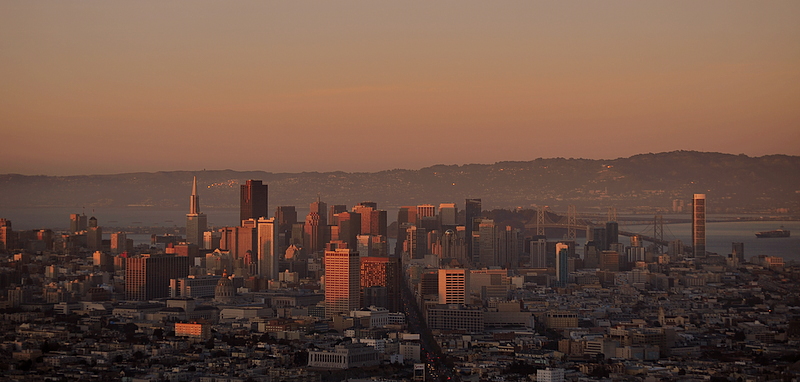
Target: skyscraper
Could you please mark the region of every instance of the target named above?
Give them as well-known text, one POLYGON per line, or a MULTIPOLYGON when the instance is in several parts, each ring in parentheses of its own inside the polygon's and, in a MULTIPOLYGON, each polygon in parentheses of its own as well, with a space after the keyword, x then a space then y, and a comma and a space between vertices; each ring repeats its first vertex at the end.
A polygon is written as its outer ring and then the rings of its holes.
POLYGON ((264 184, 259 180, 247 180, 245 184, 241 186, 240 211, 240 220, 255 219, 264 218, 268 217, 268 186, 264 184))
POLYGON ((706 194, 694 194, 693 199, 693 204, 692 233, 694 257, 704 257, 706 249, 706 232, 705 228, 706 218, 706 194))
POLYGON ((295 206, 277 206, 274 217, 275 221, 278 226, 279 247, 282 254, 290 244, 292 237, 292 228, 295 223, 297 223, 297 214, 295 206))
POLYGON ((359 255, 356 251, 346 248, 338 248, 325 251, 324 259, 325 271, 325 289, 326 317, 330 318, 337 314, 344 313, 346 314, 359 308, 360 302, 360 260, 359 255))
POLYGON ((191 244, 202 246, 203 244, 203 234, 207 229, 207 215, 200 213, 199 202, 199 197, 197 193, 197 182, 196 175, 193 179, 192 194, 190 197, 190 211, 186 216, 186 241, 191 244))
POLYGON ((618 222, 614 221, 610 221, 606 223, 606 241, 605 243, 610 249, 613 244, 619 243, 619 227, 618 222))
POLYGON ((365 297, 364 304, 365 308, 371 304, 378 306, 382 306, 392 311, 398 311, 399 307, 400 269, 399 258, 393 257, 360 257, 360 284, 362 292, 371 287, 384 287, 386 290, 386 301, 369 301, 365 297))
POLYGON ((328 221, 328 216, 327 205, 324 201, 323 203, 318 196, 317 201, 310 204, 309 207, 309 213, 317 213, 319 216, 320 226, 326 226, 328 221))
POLYGON ((348 244, 349 248, 356 248, 356 237, 361 234, 361 215, 358 213, 345 211, 335 215, 338 227, 339 240, 344 241, 348 244))
POLYGON ((98 226, 97 219, 93 216, 88 220, 87 235, 87 248, 92 251, 102 250, 102 228, 98 226))
POLYGON ((569 245, 564 243, 556 243, 556 275, 558 287, 559 286, 563 287, 567 285, 568 277, 568 265, 569 245))
POLYGON ((508 268, 515 268, 519 267, 519 253, 521 252, 522 244, 522 240, 519 229, 508 226, 497 230, 497 241, 498 245, 497 252, 498 265, 508 268))
POLYGON ((188 276, 189 264, 189 257, 183 256, 158 256, 143 255, 135 257, 126 258, 125 283, 126 298, 129 300, 147 300, 169 296, 169 287, 170 279, 175 279, 188 276))
POLYGON ((304 228, 304 246, 309 254, 315 253, 324 249, 325 242, 324 238, 325 234, 325 224, 323 224, 321 215, 316 212, 310 212, 306 217, 304 228))
POLYGON ((733 242, 732 245, 732 256, 737 258, 739 262, 744 262, 745 258, 744 257, 744 243, 742 242, 733 242))
POLYGON ((110 245, 111 252, 114 254, 119 254, 125 252, 127 249, 127 236, 125 232, 117 232, 111 234, 110 245))
POLYGON ((473 261, 480 266, 485 267, 500 265, 497 258, 497 234, 494 220, 488 219, 478 219, 477 226, 477 230, 473 230, 473 248, 475 252, 473 254, 473 261))
POLYGON ((367 234, 375 236, 381 236, 386 237, 387 233, 387 216, 386 211, 380 210, 377 209, 377 204, 373 202, 363 202, 353 207, 353 212, 360 214, 361 218, 361 234, 367 234))
POLYGON ((416 217, 417 221, 421 220, 422 218, 429 217, 434 217, 436 214, 435 206, 434 205, 426 204, 422 204, 424 205, 419 205, 416 207, 417 209, 416 217))
POLYGON ((443 203, 439 205, 439 222, 441 226, 443 231, 450 229, 455 231, 456 222, 457 216, 457 209, 455 203, 443 203))
POLYGON ((403 252, 407 229, 412 225, 416 224, 416 206, 403 206, 398 210, 397 225, 398 230, 397 235, 397 240, 395 250, 395 255, 398 256, 403 252))
POLYGON ((87 229, 87 216, 84 214, 70 214, 70 233, 75 234, 73 233, 84 231, 87 229))
POLYGON ((15 244, 13 239, 14 237, 14 233, 12 229, 12 221, 5 219, 0 219, 0 250, 6 250, 13 249, 15 244))
POLYGON ((258 276, 265 277, 271 280, 277 280, 279 271, 278 266, 280 255, 278 242, 278 225, 274 218, 267 219, 263 217, 257 221, 258 248, 257 252, 258 264, 258 276))
POLYGON ((534 268, 547 268, 547 243, 546 238, 542 237, 535 237, 530 243, 530 266, 534 268))
POLYGON ((481 199, 466 199, 465 204, 465 242, 467 245, 468 256, 473 257, 475 254, 473 247, 473 232, 475 229, 475 219, 481 217, 482 212, 481 199))
POLYGON ((328 220, 327 224, 330 225, 338 225, 337 214, 348 211, 346 205, 331 205, 329 208, 328 216, 328 220))
POLYGON ((470 271, 467 269, 438 269, 438 276, 439 304, 464 304, 469 303, 467 290, 469 285, 469 275, 470 271))

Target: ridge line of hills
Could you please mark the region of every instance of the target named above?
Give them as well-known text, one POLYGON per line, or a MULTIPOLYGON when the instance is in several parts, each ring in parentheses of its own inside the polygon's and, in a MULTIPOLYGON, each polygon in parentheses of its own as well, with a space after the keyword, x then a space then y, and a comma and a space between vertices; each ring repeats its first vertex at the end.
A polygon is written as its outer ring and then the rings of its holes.
POLYGON ((455 202, 462 209, 464 198, 483 198, 483 209, 527 207, 546 205, 557 211, 572 203, 582 210, 593 209, 603 210, 609 206, 636 211, 670 210, 674 199, 689 201, 694 193, 708 194, 710 212, 787 212, 796 214, 800 206, 800 157, 785 155, 750 156, 693 151, 674 151, 606 160, 554 158, 540 158, 529 161, 505 161, 492 164, 436 165, 414 170, 394 169, 375 172, 316 172, 282 173, 225 170, 141 172, 106 175, 47 176, 39 175, 0 174, 0 208, 71 207, 130 207, 187 210, 193 174, 197 176, 202 209, 238 208, 239 185, 248 179, 259 179, 268 184, 270 210, 279 205, 306 206, 320 195, 327 203, 352 205, 367 200, 377 202, 380 208, 389 209, 404 205, 455 202))

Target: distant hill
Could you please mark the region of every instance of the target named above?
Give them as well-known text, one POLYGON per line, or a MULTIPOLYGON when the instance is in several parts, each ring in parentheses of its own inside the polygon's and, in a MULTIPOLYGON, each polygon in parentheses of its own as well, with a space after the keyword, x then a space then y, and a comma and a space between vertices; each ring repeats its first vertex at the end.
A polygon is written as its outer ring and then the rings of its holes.
POLYGON ((145 206, 162 209, 188 209, 192 175, 197 175, 202 209, 238 208, 240 184, 249 179, 260 179, 269 185, 269 203, 271 209, 279 205, 293 205, 305 207, 320 194, 323 201, 351 206, 360 201, 375 201, 384 209, 427 203, 455 202, 462 209, 465 198, 483 198, 483 209, 525 207, 548 205, 553 210, 565 210, 572 203, 583 211, 595 209, 599 212, 613 205, 621 212, 630 211, 650 212, 658 209, 669 210, 674 199, 690 200, 693 193, 707 193, 711 212, 765 212, 786 209, 795 214, 800 210, 800 157, 783 155, 757 157, 705 152, 677 151, 667 153, 645 154, 611 160, 598 160, 557 158, 489 164, 436 165, 416 170, 389 170, 371 173, 319 172, 288 173, 246 172, 228 170, 210 171, 182 171, 80 176, 29 176, 14 174, 0 175, 0 208, 21 207, 110 207, 145 206))

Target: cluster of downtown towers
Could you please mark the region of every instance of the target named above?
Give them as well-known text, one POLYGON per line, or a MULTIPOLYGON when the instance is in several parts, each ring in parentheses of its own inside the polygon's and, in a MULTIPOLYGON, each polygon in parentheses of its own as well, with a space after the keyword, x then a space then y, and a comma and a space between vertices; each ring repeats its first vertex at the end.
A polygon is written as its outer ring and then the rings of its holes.
MULTIPOLYGON (((428 204, 402 207, 398 210, 396 245, 390 253, 388 242, 387 211, 379 210, 375 202, 361 202, 349 211, 345 205, 328 205, 320 200, 311 203, 305 220, 299 222, 295 206, 278 206, 273 217, 269 219, 268 186, 257 180, 249 180, 240 186, 240 226, 208 231, 206 214, 201 213, 195 177, 190 200, 190 212, 187 216, 186 243, 204 250, 224 250, 230 255, 232 269, 237 275, 262 281, 261 288, 269 288, 284 270, 306 278, 321 267, 324 272, 326 315, 348 312, 364 306, 377 305, 395 311, 399 308, 399 291, 401 279, 401 264, 411 261, 420 261, 434 267, 465 268, 501 267, 512 269, 524 265, 536 268, 554 267, 559 282, 566 282, 567 259, 575 256, 575 242, 548 243, 544 237, 525 238, 520 230, 509 226, 499 227, 493 220, 482 218, 481 199, 465 199, 464 225, 457 224, 458 211, 455 203, 443 203, 437 208, 428 204), (521 264, 520 255, 524 252, 531 254, 525 264, 521 264)), ((594 260, 586 256, 585 261, 605 262, 601 251, 612 249, 618 238, 616 222, 609 222, 605 227, 593 229, 594 245, 598 251, 594 260)), ((696 251, 704 246, 704 195, 695 195, 695 207, 702 209, 693 221, 696 251)))
POLYGON ((282 272, 297 272, 300 276, 311 275, 318 266, 324 269, 326 315, 352 311, 362 306, 376 305, 395 311, 399 309, 401 258, 420 260, 427 258, 438 265, 438 259, 448 259, 448 265, 467 268, 492 266, 515 267, 518 263, 522 243, 519 230, 508 227, 497 229, 490 220, 481 218, 481 199, 466 199, 465 220, 473 224, 457 225, 458 210, 455 203, 444 203, 438 207, 427 205, 401 207, 398 213, 396 246, 390 251, 388 240, 387 211, 379 210, 375 202, 362 202, 348 210, 346 205, 328 205, 320 200, 311 203, 308 215, 299 222, 295 206, 278 206, 273 217, 269 218, 268 186, 257 180, 248 180, 240 186, 240 226, 208 230, 206 214, 201 213, 196 177, 193 184, 186 226, 186 244, 205 251, 222 250, 231 257, 231 270, 238 276, 261 280, 263 289, 278 281, 282 272))

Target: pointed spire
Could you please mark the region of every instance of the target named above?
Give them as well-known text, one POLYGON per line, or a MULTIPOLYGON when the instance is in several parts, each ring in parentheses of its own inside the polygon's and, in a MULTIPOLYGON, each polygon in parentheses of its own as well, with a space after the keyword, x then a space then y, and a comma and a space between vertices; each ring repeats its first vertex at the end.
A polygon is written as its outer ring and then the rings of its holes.
POLYGON ((196 176, 194 176, 193 181, 192 194, 190 198, 190 214, 199 214, 199 197, 197 194, 197 185, 196 176))

